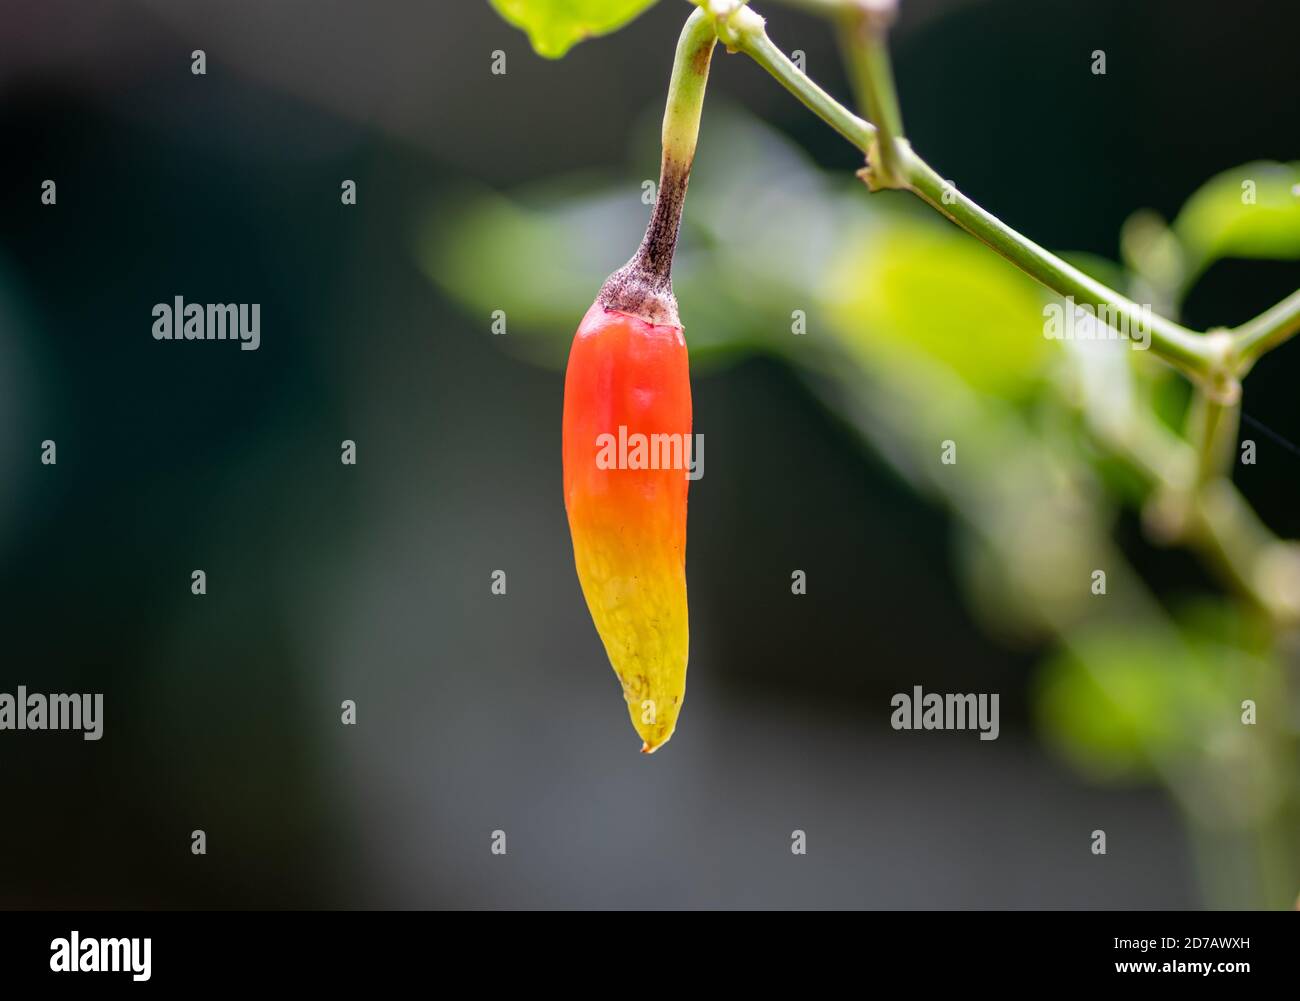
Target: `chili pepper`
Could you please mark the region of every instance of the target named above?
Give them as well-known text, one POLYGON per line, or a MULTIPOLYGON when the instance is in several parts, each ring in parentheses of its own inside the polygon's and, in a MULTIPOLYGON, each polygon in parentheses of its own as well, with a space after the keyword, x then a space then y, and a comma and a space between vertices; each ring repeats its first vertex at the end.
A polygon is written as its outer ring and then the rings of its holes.
POLYGON ((688 474, 692 416, 687 347, 671 283, 671 267, 694 149, 707 68, 715 40, 707 19, 693 15, 681 35, 665 119, 664 150, 658 193, 649 225, 636 255, 606 281, 576 332, 566 371, 563 428, 563 475, 565 499, 578 576, 591 616, 619 681, 644 753, 651 753, 672 737, 684 697, 689 638, 685 566, 688 474), (663 463, 662 445, 677 462, 663 463), (637 443, 651 447, 636 456, 637 443))
POLYGON ((692 417, 687 350, 682 328, 674 324, 655 324, 596 300, 584 318, 573 342, 566 377, 563 435, 564 489, 578 575, 594 623, 621 684, 633 723, 644 742, 643 751, 652 752, 671 737, 684 694, 688 649, 688 629, 685 560, 688 480, 684 468, 631 468, 607 467, 610 440, 656 441, 655 435, 670 435, 680 443, 689 443, 692 417))

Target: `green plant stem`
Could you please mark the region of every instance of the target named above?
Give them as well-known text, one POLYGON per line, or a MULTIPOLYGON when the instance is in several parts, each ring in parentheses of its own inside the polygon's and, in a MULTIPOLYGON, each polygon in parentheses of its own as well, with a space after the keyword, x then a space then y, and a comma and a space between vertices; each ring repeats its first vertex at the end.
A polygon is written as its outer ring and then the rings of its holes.
POLYGON ((843 31, 848 43, 845 47, 854 78, 860 107, 864 107, 870 120, 876 123, 878 131, 875 147, 876 155, 868 154, 868 178, 874 188, 906 188, 908 184, 903 155, 897 142, 904 137, 902 120, 886 38, 894 10, 890 4, 849 6, 851 12, 842 16, 843 31))
MULTIPOLYGON (((1152 311, 1140 310, 1135 303, 1074 267, 1002 222, 949 184, 901 138, 902 125, 878 12, 869 14, 857 0, 800 0, 794 5, 856 24, 876 19, 876 28, 855 39, 858 84, 880 129, 851 112, 800 70, 767 36, 764 19, 739 0, 729 10, 718 0, 692 0, 715 19, 717 33, 731 51, 744 51, 797 98, 869 158, 875 143, 890 163, 891 186, 904 187, 1053 292, 1106 311, 1107 324, 1121 334, 1141 321, 1150 326, 1150 345, 1155 354, 1185 374, 1211 398, 1228 407, 1239 400, 1241 378, 1259 356, 1300 332, 1300 290, 1225 336, 1201 335, 1152 311)), ((863 172, 867 182, 882 187, 879 166, 863 172)))
POLYGON ((649 324, 682 327, 672 287, 671 274, 682 214, 697 142, 710 62, 717 40, 714 20, 703 8, 691 13, 679 35, 663 120, 661 170, 652 213, 639 248, 628 262, 608 277, 596 299, 603 307, 635 316, 649 324))
MULTIPOLYGON (((1118 330, 1117 322, 1150 324, 1151 348, 1156 354, 1198 382, 1213 386, 1232 380, 1223 374, 1225 361, 1209 340, 1161 316, 1140 310, 1138 306, 1012 229, 947 183, 901 139, 895 146, 903 158, 907 186, 927 203, 1049 289, 1082 304, 1109 307, 1110 325, 1118 330)), ((718 32, 731 49, 745 52, 804 104, 862 152, 868 154, 879 130, 854 114, 798 69, 768 37, 761 17, 745 7, 732 14, 729 24, 718 32)), ((1231 396, 1230 387, 1222 391, 1231 396)))
POLYGON ((1048 251, 989 213, 942 178, 928 164, 913 154, 909 174, 911 189, 928 204, 1053 292, 1073 299, 1078 304, 1092 305, 1100 318, 1102 314, 1098 307, 1108 307, 1108 324, 1119 332, 1150 327, 1150 349, 1199 383, 1218 384, 1215 376, 1222 363, 1208 339, 1138 305, 1048 251))
MULTIPOLYGON (((628 310, 629 303, 642 297, 641 280, 649 278, 661 294, 670 295, 671 285, 670 276, 685 198, 695 154, 711 58, 717 39, 713 22, 704 10, 698 8, 688 17, 679 36, 663 118, 661 171, 653 210, 642 244, 632 262, 635 287, 615 292, 620 307, 639 315, 635 309, 628 310)), ((674 307, 664 319, 673 324, 678 322, 674 307)))
POLYGON ((756 33, 747 30, 743 34, 743 43, 735 46, 753 59, 797 98, 853 145, 866 154, 877 134, 876 128, 844 107, 803 72, 770 40, 765 31, 760 30, 756 33))
POLYGON ((1234 584, 1279 622, 1293 622, 1297 612, 1286 590, 1269 586, 1262 571, 1268 555, 1287 549, 1261 521, 1239 491, 1226 478, 1218 478, 1201 485, 1192 497, 1193 531, 1200 545, 1214 557, 1220 568, 1234 584))
POLYGON ((711 56, 717 40, 715 25, 705 9, 697 9, 688 18, 679 37, 662 126, 663 157, 689 166, 694 159, 711 56))
POLYGON ((1300 331, 1300 289, 1265 312, 1231 331, 1240 365, 1239 374, 1244 374, 1261 355, 1283 343, 1300 331))
MULTIPOLYGON (((1179 518, 1200 548, 1215 559, 1222 571, 1281 624, 1300 624, 1300 549, 1276 540, 1226 476, 1240 413, 1240 380, 1261 356, 1300 332, 1300 294, 1299 290, 1237 329, 1201 336, 1160 316, 1151 316, 1151 346, 1157 355, 1190 377, 1197 389, 1191 416, 1192 446, 1174 438, 1166 449, 1159 433, 1125 438, 1130 456, 1185 512, 1179 518)), ((868 123, 851 114, 793 66, 766 36, 762 19, 745 8, 743 18, 733 11, 725 16, 728 49, 745 51, 806 105, 868 156, 869 169, 861 175, 874 187, 908 187, 931 206, 1051 290, 1089 304, 1111 306, 1132 323, 1134 304, 1017 233, 950 186, 901 140, 902 129, 887 60, 860 38, 849 52, 869 116, 880 125, 882 155, 872 164, 871 146, 877 131, 868 123), (887 183, 903 176, 907 184, 887 183), (886 102, 894 99, 892 115, 886 102)), ((861 5, 861 0, 785 0, 792 4, 842 21, 861 5)), ((1180 766, 1166 773, 1166 781, 1190 803, 1180 766)), ((1295 886, 1287 886, 1278 899, 1288 904, 1295 886)), ((1277 841, 1276 816, 1268 832, 1277 841)), ((693 0, 718 6, 724 0, 693 0)))
POLYGON ((1239 429, 1240 401, 1227 403, 1198 391, 1192 399, 1188 414, 1187 438, 1196 450, 1198 458, 1196 483, 1203 484, 1226 475, 1230 467, 1239 429))
MULTIPOLYGON (((1300 292, 1234 332, 1218 331, 1204 336, 1145 309, 1025 237, 958 191, 900 139, 897 144, 909 190, 1051 291, 1095 308, 1106 306, 1107 323, 1120 334, 1141 324, 1150 331, 1151 351, 1189 377, 1197 387, 1200 411, 1195 440, 1195 472, 1184 488, 1175 464, 1151 472, 1182 497, 1193 519, 1193 533, 1240 586, 1283 620, 1294 614, 1285 602, 1275 602, 1259 588, 1257 571, 1261 555, 1277 543, 1223 476, 1225 445, 1239 411, 1241 358, 1281 342, 1300 327, 1300 292)), ((767 35, 762 17, 743 5, 718 20, 718 34, 730 50, 745 52, 804 104, 862 152, 867 155, 881 131, 850 111, 795 66, 767 35)))

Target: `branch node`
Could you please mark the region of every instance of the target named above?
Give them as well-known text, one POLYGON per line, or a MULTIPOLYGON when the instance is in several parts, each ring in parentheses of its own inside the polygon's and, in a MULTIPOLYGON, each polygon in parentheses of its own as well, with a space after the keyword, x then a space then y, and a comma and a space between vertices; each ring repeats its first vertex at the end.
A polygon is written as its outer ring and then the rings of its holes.
POLYGON ((881 144, 881 133, 877 133, 870 143, 866 156, 865 166, 856 172, 856 176, 863 181, 872 192, 889 189, 900 190, 911 190, 912 185, 908 176, 912 156, 910 146, 905 139, 897 138, 892 140, 894 154, 891 161, 900 168, 896 173, 888 168, 891 159, 882 155, 881 144))
POLYGON ((1221 406, 1234 406, 1240 402, 1242 394, 1237 341, 1228 330, 1218 329, 1209 332, 1204 337, 1209 353, 1207 368, 1202 379, 1202 387, 1209 400, 1221 406))

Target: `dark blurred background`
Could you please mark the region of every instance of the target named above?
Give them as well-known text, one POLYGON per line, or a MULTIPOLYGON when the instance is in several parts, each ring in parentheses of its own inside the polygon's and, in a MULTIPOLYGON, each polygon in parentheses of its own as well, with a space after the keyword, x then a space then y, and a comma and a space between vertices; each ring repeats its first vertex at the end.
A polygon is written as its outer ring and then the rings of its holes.
MULTIPOLYGON (((1179 808, 1160 784, 1093 785, 1043 743, 1031 712, 1034 673, 1048 643, 1008 643, 977 623, 955 575, 949 514, 883 468, 785 365, 759 354, 696 375, 696 426, 708 439, 706 476, 690 492, 692 652, 689 697, 674 741, 644 758, 577 588, 559 485, 560 374, 500 349, 482 316, 446 296, 419 265, 420 226, 464 185, 508 191, 558 174, 626 172, 637 138, 660 112, 685 3, 665 0, 624 31, 546 62, 484 3, 129 0, 8 3, 0 45, 0 631, 0 689, 105 693, 105 737, 1 732, 0 904, 9 907, 1190 907, 1211 905, 1179 808), (919 684, 929 691, 1001 692, 1002 737, 891 731, 889 696, 919 684), (151 307, 179 295, 193 302, 261 302, 262 348, 154 342, 151 307), (793 567, 808 571, 808 597, 789 595, 793 567), (339 725, 341 700, 357 701, 358 726, 339 725), (41 440, 57 441, 58 466, 40 465, 41 440), (358 205, 339 204, 342 179, 357 181, 358 205), (357 466, 339 464, 341 440, 357 441, 357 466), (791 830, 807 831, 808 856, 790 854, 791 830), (492 830, 507 832, 509 855, 489 854, 492 830), (1088 851, 1095 828, 1108 831, 1108 856, 1088 851), (207 571, 208 595, 190 594, 191 570, 207 571), (207 831, 208 855, 191 855, 191 830, 207 831), (508 596, 489 593, 494 569, 508 572, 508 596), (57 206, 40 204, 43 179, 57 181, 57 206), (195 48, 206 50, 207 76, 190 73, 195 48), (508 54, 504 77, 488 71, 496 49, 508 54)), ((1285 2, 905 0, 893 52, 910 139, 946 177, 1042 244, 1116 258, 1121 224, 1141 206, 1170 218, 1208 176, 1243 162, 1300 156, 1294 53, 1300 7, 1285 2), (1086 72, 1096 48, 1108 53, 1104 78, 1086 72)), ((745 106, 827 168, 851 175, 858 156, 747 59, 717 54, 709 98, 745 106)), ((1189 296, 1183 319, 1196 327, 1244 321, 1297 286, 1295 263, 1220 261, 1189 296)), ((1210 594, 1218 587, 1186 551, 1153 548, 1128 513, 1116 529, 1125 551, 1155 593, 1210 594)), ((1238 476, 1243 491, 1279 535, 1300 535, 1295 486, 1300 460, 1263 440, 1268 459, 1238 476)), ((806 52, 808 72, 836 94, 848 93, 835 40, 823 23, 774 3, 758 4, 778 45, 806 52)), ((1247 412, 1295 440, 1297 354, 1285 348, 1250 376, 1247 412)), ((617 260, 580 278, 594 292, 617 260)))

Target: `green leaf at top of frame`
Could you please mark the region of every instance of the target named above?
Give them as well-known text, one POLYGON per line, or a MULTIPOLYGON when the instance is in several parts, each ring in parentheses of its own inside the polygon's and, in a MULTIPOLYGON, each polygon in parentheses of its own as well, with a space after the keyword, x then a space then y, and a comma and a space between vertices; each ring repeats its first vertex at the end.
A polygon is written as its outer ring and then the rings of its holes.
POLYGON ((1300 164, 1259 161, 1225 171, 1212 178, 1193 194, 1183 207, 1172 226, 1189 256, 1190 278, 1218 259, 1230 257, 1287 260, 1300 258, 1300 164))
POLYGON ((658 0, 490 0, 491 4, 506 21, 526 32, 536 52, 544 57, 557 59, 565 55, 574 44, 586 38, 610 33, 625 25, 655 4, 658 0))

